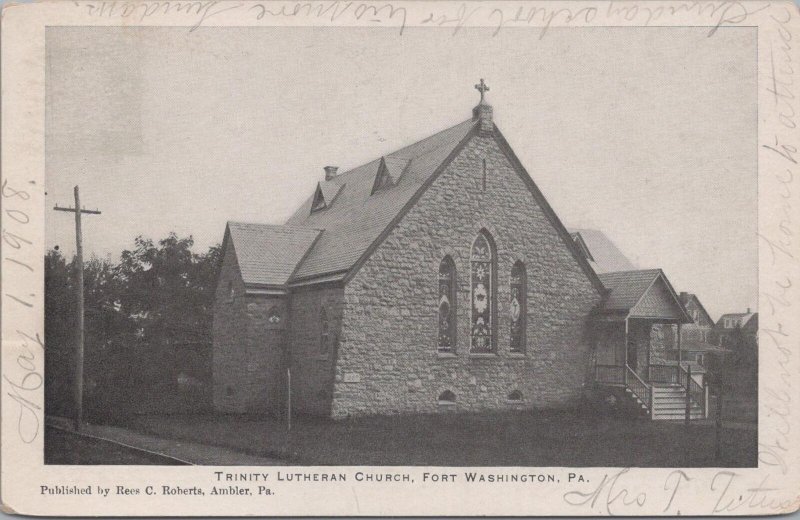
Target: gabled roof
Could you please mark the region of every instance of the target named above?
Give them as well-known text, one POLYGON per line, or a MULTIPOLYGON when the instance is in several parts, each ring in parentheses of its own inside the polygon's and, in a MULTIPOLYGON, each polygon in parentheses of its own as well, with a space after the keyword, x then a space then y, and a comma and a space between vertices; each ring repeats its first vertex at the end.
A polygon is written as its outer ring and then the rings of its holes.
POLYGON ((246 286, 282 286, 286 284, 299 263, 320 235, 321 231, 317 229, 290 226, 235 222, 228 222, 224 241, 232 240, 243 280, 246 286))
POLYGON ((599 274, 604 273, 635 270, 636 266, 621 252, 608 236, 601 231, 593 229, 570 229, 571 235, 580 247, 584 248, 588 253, 587 259, 594 270, 599 274))
POLYGON ((477 122, 470 119, 411 145, 366 164, 340 174, 326 182, 346 187, 339 192, 334 203, 328 203, 326 210, 311 212, 312 197, 307 200, 286 223, 290 226, 306 228, 325 229, 324 233, 298 268, 293 278, 299 280, 334 273, 344 273, 354 265, 447 159, 467 137, 477 122), (390 188, 371 194, 382 159, 390 175, 397 178, 396 184, 390 188))
POLYGON ((660 269, 652 269, 648 270, 638 270, 603 273, 598 275, 606 288, 611 291, 605 303, 604 308, 611 311, 620 310, 628 311, 633 308, 642 296, 649 288, 660 273, 660 269))
POLYGON ((599 312, 625 316, 661 318, 690 324, 692 320, 663 272, 659 269, 650 269, 605 273, 598 275, 603 285, 610 291, 599 312))
POLYGON ((705 315, 708 321, 713 324, 714 320, 711 318, 709 313, 707 312, 699 298, 693 293, 681 292, 679 296, 684 306, 687 306, 690 301, 694 300, 699 308, 705 315))
POLYGON ((740 320, 739 327, 745 327, 750 321, 750 320, 758 315, 758 313, 748 312, 743 313, 731 313, 723 314, 716 323, 717 327, 723 327, 725 319, 735 319, 740 320))
MULTIPOLYGON (((293 254, 280 258, 287 265, 274 280, 282 279, 288 269, 288 256, 298 258, 297 268, 288 277, 289 285, 296 286, 314 283, 345 281, 356 273, 359 267, 445 168, 478 130, 479 120, 470 119, 418 142, 334 177, 324 183, 320 183, 315 191, 285 224, 288 229, 310 229, 314 231, 303 237, 302 245, 310 244, 303 255, 299 246, 293 254), (392 179, 392 187, 373 192, 379 170, 392 179), (312 204, 325 200, 324 209, 319 205, 312 212, 312 204)), ((494 139, 511 163, 569 250, 599 294, 604 295, 606 291, 596 274, 507 142, 498 128, 493 126, 494 139)), ((252 274, 262 271, 254 264, 248 267, 252 274)))

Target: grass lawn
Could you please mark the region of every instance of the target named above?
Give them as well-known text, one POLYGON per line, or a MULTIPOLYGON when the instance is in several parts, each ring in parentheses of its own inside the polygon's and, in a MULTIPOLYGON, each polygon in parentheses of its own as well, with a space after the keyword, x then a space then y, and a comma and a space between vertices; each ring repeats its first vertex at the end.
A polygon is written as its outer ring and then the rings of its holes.
POLYGON ((652 422, 648 420, 594 415, 586 412, 542 410, 538 411, 391 416, 359 418, 337 421, 309 418, 296 418, 291 434, 287 434, 285 423, 274 418, 259 416, 191 415, 144 415, 128 417, 120 426, 162 437, 219 446, 258 456, 283 458, 291 463, 305 465, 420 465, 443 466, 527 466, 706 467, 752 467, 756 465, 757 433, 754 428, 726 428, 721 431, 721 460, 715 460, 715 432, 712 423, 694 423, 687 428, 681 423, 652 422))
POLYGON ((87 465, 177 465, 178 463, 172 459, 125 447, 115 443, 87 437, 70 432, 46 426, 45 430, 44 449, 45 453, 44 460, 45 464, 64 465, 74 465, 78 464, 87 465))

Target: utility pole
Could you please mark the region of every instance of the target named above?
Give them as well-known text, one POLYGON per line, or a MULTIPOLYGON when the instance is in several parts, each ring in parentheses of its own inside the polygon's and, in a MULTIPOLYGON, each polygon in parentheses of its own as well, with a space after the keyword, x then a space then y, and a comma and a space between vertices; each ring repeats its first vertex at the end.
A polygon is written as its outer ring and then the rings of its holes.
POLYGON ((80 207, 79 186, 74 186, 74 198, 75 204, 74 208, 54 206, 55 211, 75 212, 76 242, 76 259, 78 273, 77 280, 77 301, 78 315, 76 331, 76 360, 74 394, 76 413, 74 418, 76 431, 80 431, 83 420, 84 346, 84 279, 81 219, 81 214, 102 214, 97 210, 85 210, 80 207))

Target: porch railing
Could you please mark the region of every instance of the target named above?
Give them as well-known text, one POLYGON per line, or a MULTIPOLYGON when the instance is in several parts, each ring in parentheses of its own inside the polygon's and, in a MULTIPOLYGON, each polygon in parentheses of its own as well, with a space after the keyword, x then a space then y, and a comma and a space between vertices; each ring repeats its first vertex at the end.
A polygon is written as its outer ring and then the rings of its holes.
POLYGON ((640 401, 646 405, 648 410, 652 410, 652 388, 640 378, 638 374, 629 366, 625 364, 625 382, 627 387, 640 401))
POLYGON ((650 383, 679 384, 680 380, 679 369, 678 365, 656 365, 648 365, 648 380, 650 383))
POLYGON ((691 375, 688 365, 650 365, 647 370, 647 383, 629 365, 611 365, 597 364, 594 368, 595 382, 603 384, 623 385, 642 402, 646 405, 650 413, 653 413, 653 383, 664 383, 680 385, 685 391, 688 387, 689 399, 701 408, 703 418, 707 416, 707 387, 699 384, 691 375))
POLYGON ((625 382, 625 367, 620 365, 603 365, 599 364, 595 366, 595 381, 599 383, 610 384, 616 384, 623 385, 625 382))

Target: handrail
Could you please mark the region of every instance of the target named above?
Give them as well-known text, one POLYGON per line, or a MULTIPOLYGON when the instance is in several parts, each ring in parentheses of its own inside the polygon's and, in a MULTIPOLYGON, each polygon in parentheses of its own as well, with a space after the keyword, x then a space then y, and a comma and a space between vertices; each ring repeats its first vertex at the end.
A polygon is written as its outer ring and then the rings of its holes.
POLYGON ((640 377, 628 364, 625 365, 626 373, 626 385, 628 389, 646 405, 649 413, 652 413, 652 388, 646 383, 640 377), (633 378, 628 377, 633 374, 633 378))
POLYGON ((628 371, 643 385, 649 388, 649 386, 630 366, 626 364, 625 366, 628 371))
POLYGON ((706 405, 705 399, 706 393, 705 389, 692 378, 689 371, 680 363, 680 380, 682 388, 687 388, 688 384, 690 399, 700 406, 703 418, 705 417, 706 405))

